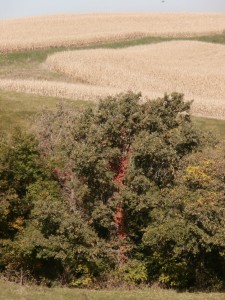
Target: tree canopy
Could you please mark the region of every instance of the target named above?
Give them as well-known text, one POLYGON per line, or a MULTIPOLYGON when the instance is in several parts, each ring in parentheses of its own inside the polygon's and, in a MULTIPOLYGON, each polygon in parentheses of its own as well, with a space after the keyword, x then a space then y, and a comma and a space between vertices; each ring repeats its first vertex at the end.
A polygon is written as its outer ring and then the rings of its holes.
POLYGON ((164 286, 181 288, 210 286, 223 287, 225 267, 224 254, 225 246, 224 227, 225 213, 224 198, 225 184, 223 148, 208 134, 197 130, 192 123, 190 113, 191 102, 184 101, 183 95, 175 93, 154 100, 143 102, 140 94, 135 94, 131 92, 102 100, 97 107, 78 114, 61 106, 56 112, 44 112, 39 119, 35 137, 17 132, 10 143, 5 143, 1 149, 0 172, 1 217, 0 222, 1 246, 0 268, 12 278, 14 269, 20 274, 32 276, 36 281, 51 284, 55 281, 73 286, 79 286, 104 284, 108 282, 134 284, 158 282, 164 286))

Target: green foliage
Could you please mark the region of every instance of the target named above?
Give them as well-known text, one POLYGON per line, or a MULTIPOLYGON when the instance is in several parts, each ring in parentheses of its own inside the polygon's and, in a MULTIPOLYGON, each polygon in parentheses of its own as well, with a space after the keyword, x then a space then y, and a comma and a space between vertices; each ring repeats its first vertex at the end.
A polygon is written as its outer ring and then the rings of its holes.
POLYGON ((14 236, 17 232, 22 230, 25 224, 24 220, 29 213, 30 207, 30 203, 25 200, 25 197, 27 192, 28 186, 41 178, 45 179, 47 175, 46 172, 42 166, 40 160, 40 154, 37 148, 37 142, 33 136, 16 131, 7 145, 6 139, 2 139, 1 143, 0 164, 0 198, 1 204, 0 213, 1 217, 0 222, 1 223, 0 230, 1 237, 5 238, 14 236))
MULTIPOLYGON (((134 94, 130 92, 114 98, 110 97, 101 102, 96 110, 89 109, 80 115, 74 115, 68 111, 64 111, 61 107, 56 116, 50 113, 43 118, 43 128, 38 132, 43 151, 49 153, 53 165, 57 165, 63 172, 57 171, 58 180, 62 183, 62 188, 67 191, 68 199, 72 209, 80 211, 85 218, 90 221, 91 226, 101 240, 105 240, 110 245, 108 249, 108 257, 118 249, 119 243, 116 239, 116 225, 114 219, 118 203, 122 203, 125 214, 125 225, 128 238, 125 245, 129 250, 130 258, 135 258, 126 264, 124 271, 133 282, 140 283, 146 281, 139 265, 129 271, 125 271, 132 261, 136 261, 135 257, 143 259, 145 254, 142 240, 143 232, 154 223, 153 214, 155 207, 159 205, 163 190, 167 188, 169 194, 176 182, 176 177, 184 157, 191 153, 200 150, 207 142, 207 138, 192 125, 189 113, 191 102, 184 102, 183 95, 177 94, 167 95, 154 101, 149 101, 140 105, 140 94, 134 94), (128 164, 123 185, 119 185, 115 180, 121 161, 128 151, 130 151, 128 164), (65 172, 70 175, 65 179, 65 172)), ((178 268, 174 268, 174 277, 178 276, 178 268)), ((116 262, 116 258, 112 255, 111 259, 116 262)), ((183 282, 187 283, 186 276, 183 282)), ((180 273, 184 274, 182 267, 180 273)))
MULTIPOLYGON (((1 247, 0 260, 0 265, 9 279, 15 278, 15 274, 23 274, 22 277, 29 277, 47 284, 51 284, 55 280, 64 283, 69 283, 81 277, 81 272, 77 266, 81 265, 89 270, 92 265, 92 270, 96 270, 94 261, 99 249, 97 245, 98 239, 95 233, 85 222, 79 212, 75 213, 70 210, 68 203, 64 201, 58 184, 54 179, 49 169, 45 167, 37 146, 37 142, 33 136, 18 131, 13 135, 11 141, 7 144, 3 138, 4 143, 1 144, 1 157, 0 180, 1 184, 0 233, 0 243, 1 247), (94 252, 92 247, 96 247, 94 252)), ((16 276, 18 281, 20 275, 16 276)))
POLYGON ((124 274, 124 279, 129 283, 139 284, 143 283, 142 284, 147 282, 148 277, 146 265, 144 263, 137 260, 131 260, 126 263, 126 264, 122 266, 122 270, 120 270, 120 273, 124 274))
POLYGON ((91 284, 93 280, 93 276, 92 276, 90 271, 87 267, 87 266, 82 265, 78 265, 75 270, 76 274, 79 274, 78 278, 75 279, 69 284, 73 287, 87 287, 91 284))
MULTIPOLYGON (((113 219, 118 201, 115 197, 115 192, 119 193, 123 203, 126 203, 125 198, 132 194, 132 200, 138 204, 140 194, 145 194, 149 191, 149 187, 154 185, 160 187, 173 183, 174 177, 180 161, 183 156, 202 146, 203 142, 199 132, 192 126, 189 114, 190 102, 184 102, 182 95, 174 93, 170 96, 166 95, 161 99, 140 104, 141 94, 134 94, 130 92, 114 98, 110 97, 99 104, 97 110, 89 109, 79 116, 63 111, 61 107, 56 116, 51 113, 44 117, 43 122, 44 126, 39 129, 39 136, 43 151, 49 153, 52 162, 65 171, 56 173, 65 190, 71 189, 68 195, 71 204, 92 220, 92 222, 100 237, 112 238, 115 232, 113 228, 113 219), (114 180, 122 158, 130 147, 131 154, 125 180, 127 188, 125 192, 120 189, 114 180), (70 175, 65 182, 65 176, 65 172, 70 175)), ((128 215, 135 215, 127 206, 128 215)), ((143 205, 149 211, 149 206, 143 205)), ((143 196, 144 202, 148 201, 143 196)), ((144 220, 148 222, 145 216, 144 220)))
POLYGON ((194 154, 185 161, 186 167, 180 176, 177 180, 176 185, 171 189, 167 189, 161 192, 161 199, 158 204, 151 212, 152 223, 147 227, 143 237, 143 242, 146 247, 149 258, 149 264, 157 270, 159 281, 169 286, 184 287, 192 285, 193 283, 199 287, 204 288, 214 285, 222 284, 225 273, 225 265, 224 254, 225 246, 224 229, 225 223, 224 190, 224 169, 222 172, 218 165, 222 162, 224 168, 224 152, 219 147, 211 151, 206 151, 200 154, 194 154))
POLYGON ((79 114, 62 106, 55 112, 42 113, 37 129, 38 142, 33 136, 18 131, 9 142, 2 138, 0 156, 0 195, 1 199, 0 218, 0 239, 1 246, 0 267, 10 279, 15 280, 15 270, 19 281, 32 278, 37 282, 50 285, 57 283, 80 287, 105 284, 105 279, 110 283, 134 285, 157 282, 164 286, 179 288, 213 286, 222 286, 224 282, 225 268, 224 254, 225 250, 224 230, 225 210, 224 204, 225 176, 223 144, 216 146, 211 136, 196 129, 192 123, 189 113, 191 102, 184 102, 183 95, 175 93, 141 104, 141 95, 130 92, 102 100, 96 109, 89 108, 79 114), (118 238, 118 224, 116 220, 119 204, 123 213, 124 225, 124 239, 118 238), (124 258, 121 264, 121 249, 123 249, 124 258))
POLYGON ((41 168, 39 160, 40 158, 40 154, 37 149, 37 142, 33 136, 24 134, 18 130, 12 137, 12 145, 7 147, 3 153, 1 169, 1 191, 3 192, 11 187, 16 191, 19 197, 26 195, 26 186, 43 176, 43 171, 41 168))
POLYGON ((116 287, 122 286, 126 287, 127 286, 134 287, 138 285, 143 285, 143 286, 147 283, 148 279, 148 271, 145 263, 140 261, 136 259, 129 259, 127 262, 121 265, 114 269, 109 273, 108 274, 104 274, 103 280, 107 280, 109 281, 111 286, 116 287))

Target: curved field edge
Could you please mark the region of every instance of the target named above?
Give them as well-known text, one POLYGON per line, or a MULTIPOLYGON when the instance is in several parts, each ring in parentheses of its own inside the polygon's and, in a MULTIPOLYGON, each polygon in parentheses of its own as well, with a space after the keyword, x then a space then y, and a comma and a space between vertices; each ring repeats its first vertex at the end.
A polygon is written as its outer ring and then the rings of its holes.
POLYGON ((54 80, 0 79, 0 88, 43 95, 86 100, 95 100, 130 90, 138 92, 141 91, 144 97, 146 96, 151 99, 158 97, 162 97, 165 91, 169 93, 176 91, 181 92, 185 94, 186 99, 194 99, 194 103, 192 107, 192 111, 195 115, 220 119, 225 119, 224 93, 225 83, 223 73, 225 69, 224 58, 224 46, 220 45, 212 45, 207 43, 192 41, 172 41, 160 44, 148 46, 139 46, 116 50, 108 50, 104 49, 96 50, 83 50, 79 51, 63 52, 52 55, 47 59, 45 66, 49 67, 49 71, 65 73, 65 81, 67 81, 67 77, 74 79, 74 82, 63 82, 54 80), (208 61, 208 57, 213 57, 209 60, 208 61))
MULTIPOLYGON (((96 86, 86 84, 72 83, 67 83, 50 81, 32 80, 0 80, 0 89, 7 91, 21 92, 23 93, 57 98, 62 99, 64 98, 74 100, 79 99, 79 100, 96 102, 109 96, 114 96, 122 92, 127 92, 121 89, 96 86)), ((193 115, 200 117, 213 118, 220 120, 225 120, 224 110, 220 103, 214 103, 214 106, 208 105, 210 102, 209 98, 206 103, 200 98, 196 100, 192 106, 192 111, 193 115)), ((155 93, 147 94, 143 93, 143 99, 147 98, 150 99, 155 99, 163 96, 163 93, 155 93)), ((189 97, 185 99, 190 100, 189 97)))
POLYGON ((71 82, 67 77, 62 74, 51 72, 42 66, 49 55, 57 53, 64 51, 76 50, 95 49, 103 48, 108 49, 117 49, 136 46, 141 45, 147 45, 165 42, 167 41, 190 40, 196 40, 215 43, 220 44, 225 44, 225 34, 222 35, 208 36, 203 37, 189 38, 180 38, 176 39, 172 38, 152 37, 146 37, 141 39, 137 39, 128 41, 115 42, 103 44, 98 44, 90 46, 82 47, 71 47, 51 48, 30 51, 16 52, 4 54, 0 54, 0 79, 34 79, 53 80, 71 82))
MULTIPOLYGON (((62 104, 73 109, 78 112, 90 107, 93 108, 95 107, 95 103, 90 101, 72 100, 66 99, 59 99, 55 97, 47 97, 36 95, 14 92, 9 92, 0 90, 0 131, 4 131, 9 133, 16 127, 20 127, 28 131, 35 115, 43 110, 55 110, 59 104, 62 104)), ((217 135, 221 138, 225 139, 225 121, 221 120, 212 119, 196 117, 192 117, 193 121, 196 126, 201 129, 211 131, 217 135)))
POLYGON ((0 51, 4 53, 9 51, 42 48, 73 45, 82 46, 104 42, 118 41, 128 39, 142 38, 147 36, 178 37, 188 37, 218 34, 224 33, 225 27, 225 13, 145 13, 121 14, 112 14, 70 14, 39 17, 5 20, 0 21, 0 26, 2 29, 0 32, 0 51))
POLYGON ((34 79, 53 80, 71 82, 67 77, 62 74, 51 72, 42 66, 49 55, 64 51, 76 50, 95 49, 103 48, 108 49, 117 49, 136 46, 141 45, 147 45, 159 43, 168 41, 177 40, 196 40, 215 43, 220 44, 225 44, 225 34, 222 35, 208 36, 192 38, 180 38, 176 39, 172 38, 152 37, 148 37, 126 41, 108 43, 102 44, 102 43, 94 45, 83 47, 71 47, 51 48, 30 51, 16 52, 4 54, 0 54, 0 79, 34 79))
MULTIPOLYGON (((114 96, 122 92, 126 92, 128 90, 118 89, 120 88, 107 87, 95 86, 87 84, 75 83, 67 83, 54 81, 32 80, 0 80, 0 89, 7 91, 18 92, 30 94, 50 97, 54 97, 60 99, 64 99, 79 100, 96 102, 109 96, 114 96)), ((214 118, 220 120, 225 120, 224 107, 221 101, 214 101, 211 99, 196 98, 192 106, 191 112, 194 116, 210 118, 214 118)), ((148 99, 155 99, 164 95, 164 93, 155 92, 151 92, 151 94, 146 93, 142 93, 144 100, 147 96, 148 99)), ((191 98, 186 97, 186 100, 190 100, 191 98)))
POLYGON ((63 99, 64 98, 74 100, 93 101, 95 102, 99 100, 108 96, 118 94, 123 91, 121 89, 111 88, 106 87, 106 88, 79 83, 69 83, 61 81, 34 80, 24 80, 16 79, 18 80, 4 79, 0 79, 0 89, 8 91, 22 92, 24 93, 37 95, 51 97, 55 97, 59 99, 63 99))
POLYGON ((17 63, 21 64, 35 62, 41 63, 45 61, 48 55, 58 52, 65 51, 75 50, 92 49, 104 48, 111 49, 116 49, 129 47, 141 45, 146 45, 164 42, 169 41, 190 40, 201 41, 210 43, 221 44, 225 44, 225 33, 220 34, 216 34, 208 35, 201 36, 189 37, 182 36, 177 38, 171 37, 152 36, 148 36, 140 38, 128 39, 130 40, 113 41, 106 43, 97 43, 92 45, 80 46, 73 46, 49 47, 42 49, 25 50, 21 51, 16 51, 8 53, 0 54, 0 66, 13 64, 17 63))
MULTIPOLYGON (((124 89, 136 88, 142 91, 152 88, 157 87, 156 91, 165 92, 172 92, 177 88, 181 88, 181 83, 186 84, 194 88, 193 96, 199 95, 204 97, 211 95, 214 99, 216 94, 211 91, 215 89, 220 91, 220 97, 224 98, 224 90, 225 86, 224 75, 225 70, 224 55, 225 49, 223 45, 215 45, 203 42, 195 41, 185 41, 172 41, 159 44, 131 47, 124 49, 103 49, 72 51, 66 51, 48 56, 45 65, 51 71, 63 73, 72 78, 79 79, 83 82, 95 85, 110 86, 124 89), (159 89, 157 84, 167 80, 170 82, 168 85, 164 85, 159 89), (208 84, 210 84, 210 93, 204 91, 208 84), (190 84, 193 79, 197 80, 194 87, 190 84), (196 89, 200 83, 202 89, 196 89), (158 80, 155 86, 154 82, 157 78, 158 80), (210 79, 208 83, 205 79, 210 79), (175 84, 170 84, 172 80, 175 84), (219 86, 214 84, 219 82, 219 86), (185 81, 186 77, 190 80, 185 81), (161 76, 166 74, 165 78, 161 76), (180 84, 176 83, 180 80, 180 84), (178 73, 178 78, 175 77, 178 73)), ((186 91, 181 89, 181 91, 191 95, 191 91, 186 91)))

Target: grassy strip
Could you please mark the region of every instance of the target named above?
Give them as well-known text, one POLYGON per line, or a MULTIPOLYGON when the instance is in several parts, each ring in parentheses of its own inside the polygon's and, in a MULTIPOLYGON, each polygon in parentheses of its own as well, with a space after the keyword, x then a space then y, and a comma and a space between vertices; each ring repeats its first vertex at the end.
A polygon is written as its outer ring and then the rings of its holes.
MULTIPOLYGON (((95 104, 93 102, 68 100, 69 99, 60 100, 54 97, 44 97, 42 96, 29 94, 3 91, 0 90, 0 131, 4 131, 9 132, 16 127, 28 128, 32 122, 32 117, 38 112, 44 109, 54 110, 58 104, 63 102, 65 105, 69 105, 77 111, 79 111, 88 107, 94 107, 95 104)), ((201 129, 212 131, 222 138, 225 138, 225 121, 205 118, 193 117, 193 122, 201 129)))
POLYGON ((205 42, 220 44, 225 44, 225 31, 223 34, 217 35, 211 35, 207 36, 195 37, 189 39, 191 40, 195 40, 205 42))
POLYGON ((21 286, 11 283, 0 281, 0 300, 18 300, 22 299, 31 300, 53 300, 68 300, 72 299, 81 300, 146 300, 201 300, 221 300, 225 299, 225 294, 221 293, 186 293, 188 292, 181 293, 171 290, 152 289, 136 290, 121 290, 103 291, 85 290, 62 288, 53 288, 35 287, 21 286))
POLYGON ((94 49, 101 48, 110 48, 114 49, 134 46, 151 44, 175 40, 192 40, 208 42, 212 43, 225 44, 225 33, 220 35, 215 35, 196 37, 181 37, 177 38, 149 37, 137 38, 139 39, 121 41, 109 43, 102 43, 94 45, 89 45, 82 47, 73 46, 69 47, 63 47, 42 49, 30 51, 26 51, 9 53, 0 55, 0 66, 3 65, 13 64, 17 63, 18 64, 22 64, 32 62, 36 62, 40 63, 45 61, 48 55, 57 52, 68 50, 94 49))
POLYGON ((46 60, 48 55, 58 52, 66 51, 70 50, 93 49, 104 48, 115 49, 135 46, 142 45, 146 45, 158 43, 175 40, 196 40, 216 43, 225 44, 225 34, 217 35, 198 37, 186 38, 188 37, 178 38, 154 37, 145 37, 132 40, 119 41, 115 42, 107 43, 94 44, 81 47, 74 46, 68 47, 60 47, 56 48, 52 47, 45 49, 41 49, 30 51, 15 52, 11 53, 4 54, 0 54, 0 78, 17 79, 25 79, 29 78, 31 79, 54 80, 74 82, 71 78, 62 74, 51 71, 44 67, 42 63, 46 60))
POLYGON ((93 45, 81 46, 59 47, 52 47, 45 49, 30 50, 26 51, 8 53, 0 55, 0 65, 5 65, 17 63, 22 64, 32 62, 36 62, 41 63, 45 61, 48 55, 58 52, 64 51, 75 50, 91 49, 106 48, 110 48, 114 49, 140 45, 152 44, 166 41, 173 40, 173 38, 150 37, 146 37, 133 40, 128 40, 116 42, 106 43, 101 43, 93 45))
POLYGON ((203 130, 211 131, 212 132, 222 138, 225 139, 225 121, 223 120, 212 119, 206 118, 197 117, 193 117, 193 123, 199 128, 203 130))

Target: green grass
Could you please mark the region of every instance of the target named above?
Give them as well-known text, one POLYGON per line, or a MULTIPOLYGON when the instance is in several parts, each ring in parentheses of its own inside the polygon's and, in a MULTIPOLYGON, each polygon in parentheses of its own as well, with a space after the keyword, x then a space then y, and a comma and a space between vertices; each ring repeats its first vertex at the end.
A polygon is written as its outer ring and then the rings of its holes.
POLYGON ((115 49, 120 48, 130 47, 134 46, 151 44, 175 40, 194 40, 208 42, 212 43, 225 44, 225 33, 218 35, 214 35, 195 37, 182 37, 176 38, 170 37, 172 38, 160 37, 146 37, 129 40, 120 41, 108 43, 101 43, 93 45, 89 45, 81 47, 74 46, 68 47, 50 47, 46 49, 42 49, 17 52, 9 53, 0 55, 0 66, 7 64, 13 64, 17 63, 22 64, 32 62, 38 62, 40 63, 45 61, 48 55, 52 54, 56 52, 71 50, 91 49, 106 48, 111 48, 115 49))
MULTIPOLYGON (((108 43, 103 43, 95 45, 90 45, 83 47, 65 47, 43 49, 31 51, 15 52, 14 53, 0 54, 0 78, 29 78, 51 80, 69 80, 65 75, 51 72, 41 66, 42 63, 46 60, 47 56, 53 53, 68 50, 107 48, 113 49, 157 43, 174 40, 179 40, 183 39, 188 40, 196 40, 215 43, 225 44, 225 34, 217 35, 187 38, 175 38, 147 37, 130 40, 108 43)), ((13 127, 18 126, 27 126, 30 120, 35 113, 45 107, 46 108, 53 109, 59 101, 57 98, 51 97, 44 97, 19 93, 0 91, 0 130, 9 130, 13 127)), ((224 137, 225 135, 225 121, 212 120, 203 118, 193 118, 197 126, 214 131, 224 137)), ((64 100, 68 103, 72 103, 75 109, 76 109, 91 105, 90 102, 64 100)))
POLYGON ((179 293, 175 291, 171 290, 152 289, 136 290, 103 290, 99 291, 89 290, 72 289, 64 288, 49 288, 30 286, 22 286, 11 283, 0 281, 0 300, 68 300, 225 300, 225 293, 179 293))
POLYGON ((173 40, 173 38, 151 37, 145 37, 143 38, 137 38, 139 39, 121 41, 108 43, 102 43, 91 45, 84 46, 56 47, 50 47, 45 49, 31 50, 16 52, 8 53, 0 55, 0 66, 3 65, 15 64, 16 63, 22 64, 26 63, 35 62, 41 63, 45 61, 48 55, 52 54, 56 52, 74 50, 88 49, 109 48, 117 49, 118 48, 122 48, 140 45, 152 44, 166 41, 173 40))
POLYGON ((212 132, 221 137, 224 139, 225 139, 225 121, 223 120, 211 119, 207 118, 193 117, 193 123, 199 128, 203 130, 207 130, 212 132))
POLYGON ((199 37, 195 37, 191 38, 191 40, 195 40, 205 42, 220 44, 225 44, 225 31, 223 34, 217 35, 212 35, 199 37))
POLYGON ((216 35, 197 37, 181 37, 177 38, 155 37, 147 37, 139 38, 132 40, 126 40, 108 43, 91 44, 86 46, 79 47, 75 46, 65 47, 50 47, 45 49, 41 49, 17 52, 2 54, 0 54, 0 78, 10 78, 17 79, 28 78, 50 80, 58 80, 65 81, 72 80, 63 74, 52 72, 47 69, 42 67, 42 64, 46 59, 48 55, 58 52, 71 50, 92 49, 104 48, 115 49, 135 46, 142 45, 146 45, 158 43, 175 40, 192 40, 203 41, 212 43, 216 43, 225 44, 225 34, 219 34, 221 35, 216 35))
POLYGON ((37 95, 28 94, 22 93, 11 92, 1 91, 0 89, 0 131, 10 132, 13 128, 17 127, 28 128, 32 123, 34 115, 44 109, 52 110, 56 108, 58 104, 62 102, 70 106, 77 111, 95 105, 91 102, 85 101, 75 101, 64 99, 65 100, 60 100, 54 97, 45 97, 37 95))
MULTIPOLYGON (((56 108, 59 103, 62 102, 70 106, 77 111, 81 110, 88 107, 93 107, 96 105, 92 102, 81 101, 67 100, 69 99, 60 100, 54 97, 47 97, 36 95, 21 93, 1 91, 0 89, 0 131, 11 131, 13 128, 18 127, 29 128, 32 123, 34 115, 44 109, 52 110, 56 108)), ((202 118, 193 117, 193 121, 198 128, 211 131, 223 138, 225 138, 225 121, 221 120, 202 118)))

